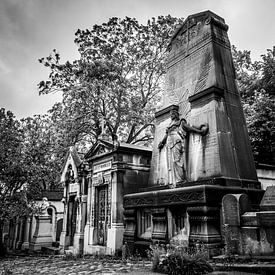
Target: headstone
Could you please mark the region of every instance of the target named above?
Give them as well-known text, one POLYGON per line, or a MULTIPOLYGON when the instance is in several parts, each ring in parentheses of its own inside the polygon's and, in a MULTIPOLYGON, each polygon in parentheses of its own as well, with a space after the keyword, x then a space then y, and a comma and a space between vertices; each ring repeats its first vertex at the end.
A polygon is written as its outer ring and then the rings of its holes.
POLYGON ((224 236, 226 245, 226 252, 231 254, 238 253, 242 253, 241 229, 241 216, 250 209, 250 203, 247 194, 228 194, 223 197, 222 202, 223 227, 224 236))
POLYGON ((269 245, 269 246, 273 248, 273 254, 275 251, 275 229, 274 231, 275 223, 275 186, 268 186, 266 190, 260 204, 260 210, 261 211, 257 212, 257 217, 259 221, 259 223, 261 227, 264 231, 266 235, 266 239, 269 245))
POLYGON ((238 199, 237 195, 230 194, 226 194, 228 195, 225 195, 222 201, 222 205, 223 221, 224 224, 227 224, 231 226, 239 226, 240 224, 240 217, 239 208, 238 199))
POLYGON ((260 205, 260 210, 263 211, 275 211, 275 186, 268 186, 266 190, 263 197, 261 202, 260 205))

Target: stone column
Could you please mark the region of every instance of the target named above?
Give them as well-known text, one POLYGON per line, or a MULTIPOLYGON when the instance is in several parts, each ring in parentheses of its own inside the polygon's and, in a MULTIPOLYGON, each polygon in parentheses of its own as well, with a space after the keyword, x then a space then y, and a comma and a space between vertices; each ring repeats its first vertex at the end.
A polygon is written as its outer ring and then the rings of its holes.
POLYGON ((25 228, 24 237, 24 241, 22 245, 22 250, 28 250, 29 248, 29 243, 30 227, 30 217, 28 217, 30 216, 26 217, 25 228))
POLYGON ((29 234, 28 239, 30 244, 32 242, 33 234, 33 224, 34 216, 32 216, 34 215, 30 216, 30 221, 29 234))
POLYGON ((173 236, 173 216, 171 210, 167 209, 167 231, 168 239, 170 240, 173 236))
POLYGON ((152 210, 151 208, 152 214, 152 240, 154 240, 160 242, 165 243, 167 238, 167 213, 165 209, 166 208, 153 208, 152 210))
POLYGON ((91 210, 89 220, 90 218, 90 229, 89 244, 91 244, 92 245, 97 243, 97 229, 95 221, 95 211, 96 197, 96 193, 95 186, 92 182, 91 187, 91 204, 90 208, 91 210))
POLYGON ((84 234, 85 224, 87 220, 87 216, 86 218, 87 212, 87 195, 82 195, 81 199, 82 203, 82 215, 81 228, 81 232, 83 232, 84 234))
POLYGON ((112 253, 115 253, 115 251, 121 248, 123 243, 123 235, 124 231, 123 218, 123 209, 124 211, 123 204, 123 173, 124 172, 117 170, 112 173, 112 179, 110 183, 111 185, 111 226, 108 230, 107 241, 107 247, 110 248, 112 253))
POLYGON ((14 233, 14 237, 12 247, 12 249, 16 249, 16 245, 18 238, 19 224, 19 218, 16 218, 15 227, 14 233))
POLYGON ((82 208, 82 204, 81 197, 78 197, 76 198, 77 202, 77 220, 76 231, 74 235, 74 254, 77 255, 82 255, 83 253, 83 248, 84 232, 82 229, 82 223, 83 217, 82 208))
POLYGON ((67 215, 68 211, 68 203, 67 203, 65 198, 62 199, 62 200, 64 207, 63 220, 63 224, 62 231, 60 237, 60 242, 61 252, 64 252, 65 248, 66 250, 67 244, 66 236, 67 230, 67 219, 68 213, 67 215))
POLYGON ((133 252, 134 252, 135 233, 136 232, 137 222, 137 217, 136 210, 134 209, 127 209, 124 211, 124 215, 125 229, 123 239, 124 243, 127 243, 127 245, 132 253, 133 252))
POLYGON ((10 222, 9 220, 9 235, 8 248, 9 250, 13 248, 12 247, 14 238, 14 236, 15 225, 12 219, 10 222))
POLYGON ((196 246, 196 244, 203 244, 206 249, 207 249, 209 256, 215 255, 219 255, 221 251, 220 252, 221 246, 220 219, 220 210, 218 207, 202 206, 196 206, 192 207, 188 207, 187 210, 189 217, 190 227, 189 244, 192 246, 196 246))
POLYGON ((90 224, 91 208, 91 190, 92 186, 91 181, 91 175, 89 172, 88 177, 88 190, 86 206, 86 212, 87 216, 86 223, 84 227, 84 253, 88 252, 88 247, 90 243, 90 239, 91 237, 90 232, 91 222, 90 224))
POLYGON ((20 218, 19 221, 19 228, 18 241, 16 243, 16 249, 20 250, 23 242, 23 234, 24 222, 24 218, 20 218))

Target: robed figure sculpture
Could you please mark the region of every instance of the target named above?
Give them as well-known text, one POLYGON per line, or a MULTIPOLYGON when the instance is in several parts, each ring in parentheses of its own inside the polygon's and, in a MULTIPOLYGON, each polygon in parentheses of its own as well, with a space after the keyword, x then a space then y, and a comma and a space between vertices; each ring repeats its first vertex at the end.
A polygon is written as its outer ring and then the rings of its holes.
POLYGON ((194 132, 203 136, 207 134, 208 130, 208 125, 206 124, 201 125, 199 128, 192 126, 188 125, 184 118, 180 119, 178 111, 172 110, 170 114, 172 120, 166 130, 166 134, 158 146, 160 152, 166 144, 166 160, 167 164, 168 182, 169 185, 175 186, 180 183, 187 182, 186 165, 186 153, 188 144, 188 136, 190 132, 194 132))

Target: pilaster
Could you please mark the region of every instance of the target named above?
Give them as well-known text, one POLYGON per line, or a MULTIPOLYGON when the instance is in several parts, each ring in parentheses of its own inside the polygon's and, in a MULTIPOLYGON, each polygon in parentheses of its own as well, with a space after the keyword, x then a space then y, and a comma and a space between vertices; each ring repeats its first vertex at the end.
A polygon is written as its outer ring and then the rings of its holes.
POLYGON ((221 252, 221 243, 220 220, 220 210, 218 207, 202 206, 194 206, 186 208, 189 216, 190 229, 189 242, 190 246, 195 246, 196 244, 203 245, 207 249, 210 256, 216 255, 221 252))
POLYGON ((152 241, 156 240, 165 243, 167 240, 167 212, 165 208, 153 208, 151 209, 152 217, 152 241))
POLYGON ((68 205, 65 197, 64 199, 63 197, 62 201, 64 206, 63 221, 62 231, 60 237, 60 244, 61 250, 63 253, 67 246, 67 229, 68 209, 68 205))
POLYGON ((22 250, 28 250, 29 248, 29 243, 30 239, 29 241, 30 229, 30 217, 28 216, 27 215, 26 220, 24 234, 24 241, 22 245, 22 250))

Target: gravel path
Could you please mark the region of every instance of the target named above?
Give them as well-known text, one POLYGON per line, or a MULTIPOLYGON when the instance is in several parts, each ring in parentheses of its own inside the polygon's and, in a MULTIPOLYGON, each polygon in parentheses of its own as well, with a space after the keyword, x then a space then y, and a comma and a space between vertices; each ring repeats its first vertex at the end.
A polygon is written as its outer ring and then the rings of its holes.
POLYGON ((151 275, 156 275, 160 273, 151 272, 151 263, 147 261, 129 262, 124 263, 118 260, 102 259, 101 260, 89 257, 90 258, 69 259, 65 259, 61 257, 14 257, 10 258, 5 258, 0 260, 0 275, 30 275, 43 274, 52 275, 56 274, 61 275, 72 275, 79 274, 77 275, 96 274, 124 274, 126 273, 136 275, 146 274, 151 275))

